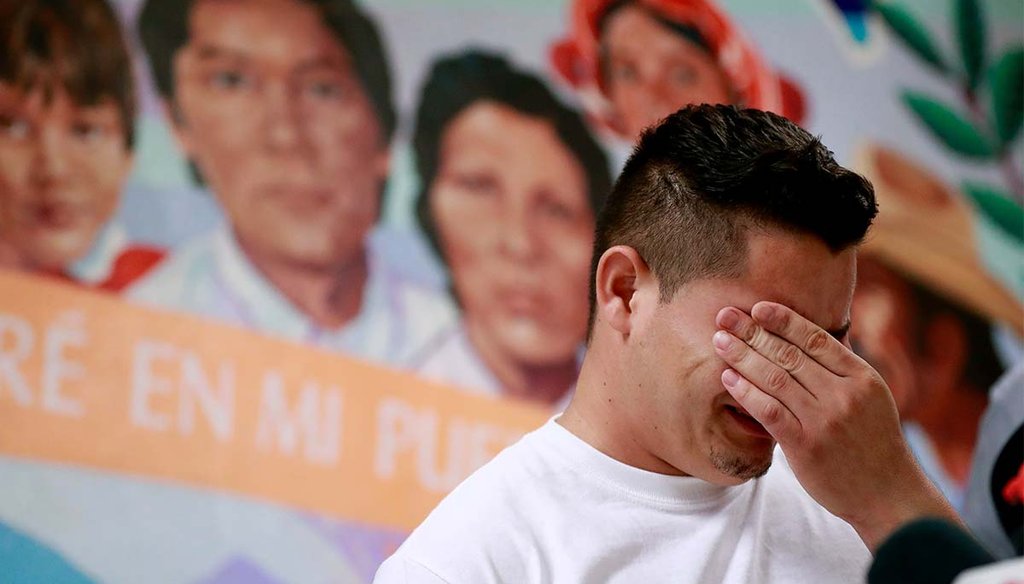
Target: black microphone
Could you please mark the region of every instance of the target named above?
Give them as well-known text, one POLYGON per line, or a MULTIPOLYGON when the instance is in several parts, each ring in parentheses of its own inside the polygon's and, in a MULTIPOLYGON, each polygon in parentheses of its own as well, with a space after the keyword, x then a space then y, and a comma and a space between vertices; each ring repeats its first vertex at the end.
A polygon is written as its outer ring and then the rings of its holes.
POLYGON ((963 529, 950 522, 934 518, 927 518, 907 523, 887 538, 878 549, 868 574, 868 584, 951 584, 961 572, 972 568, 995 562, 995 558, 963 529))

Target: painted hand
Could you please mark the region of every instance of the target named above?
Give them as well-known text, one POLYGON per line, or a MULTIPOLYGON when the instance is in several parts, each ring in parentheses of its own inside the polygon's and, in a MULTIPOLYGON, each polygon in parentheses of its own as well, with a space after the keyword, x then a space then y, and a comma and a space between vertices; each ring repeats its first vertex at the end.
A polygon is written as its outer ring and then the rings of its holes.
POLYGON ((798 480, 818 503, 853 526, 870 549, 874 550, 889 533, 910 519, 926 516, 938 516, 956 520, 956 515, 920 470, 903 438, 894 401, 883 378, 844 343, 784 305, 762 301, 753 307, 750 315, 730 306, 719 311, 715 322, 720 329, 712 339, 717 353, 730 367, 721 374, 724 387, 778 442, 798 480))

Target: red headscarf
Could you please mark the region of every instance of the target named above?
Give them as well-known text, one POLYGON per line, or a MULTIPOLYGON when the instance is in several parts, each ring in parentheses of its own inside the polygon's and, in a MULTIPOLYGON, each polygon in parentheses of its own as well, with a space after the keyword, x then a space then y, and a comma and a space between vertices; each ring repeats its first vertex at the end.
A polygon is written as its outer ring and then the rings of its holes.
MULTIPOLYGON (((729 19, 726 13, 709 0, 635 0, 639 4, 665 19, 695 28, 709 45, 713 57, 743 106, 778 113, 797 123, 803 120, 805 111, 803 98, 799 89, 791 82, 778 75, 761 57, 753 45, 729 19)), ((559 76, 579 91, 582 101, 590 114, 602 120, 608 119, 609 104, 601 91, 599 56, 600 44, 599 25, 606 11, 614 0, 573 0, 570 15, 570 29, 566 38, 555 43, 551 48, 550 59, 559 76)))

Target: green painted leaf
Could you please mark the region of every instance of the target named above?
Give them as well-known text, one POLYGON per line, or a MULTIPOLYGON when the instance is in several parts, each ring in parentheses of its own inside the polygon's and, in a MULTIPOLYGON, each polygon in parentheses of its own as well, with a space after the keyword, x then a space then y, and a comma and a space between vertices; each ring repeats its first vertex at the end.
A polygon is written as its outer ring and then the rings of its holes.
POLYGON ((1018 46, 1004 53, 991 67, 988 74, 994 130, 1002 145, 1010 143, 1018 134, 1024 121, 1024 46, 1018 46))
POLYGON ((1024 209, 1003 192, 988 185, 967 182, 963 184, 963 190, 973 201, 980 212, 989 218, 997 226, 1018 241, 1024 244, 1024 209))
POLYGON ((967 157, 979 159, 992 159, 995 155, 995 150, 987 138, 968 121, 951 108, 931 98, 917 92, 905 91, 902 96, 905 103, 925 126, 947 147, 957 153, 967 157))
POLYGON ((968 85, 972 90, 976 89, 986 66, 986 30, 984 18, 978 0, 957 0, 955 4, 955 16, 956 36, 968 85))
POLYGON ((891 30, 921 59, 941 72, 945 72, 949 69, 930 34, 916 18, 904 8, 891 2, 876 2, 872 5, 891 30))

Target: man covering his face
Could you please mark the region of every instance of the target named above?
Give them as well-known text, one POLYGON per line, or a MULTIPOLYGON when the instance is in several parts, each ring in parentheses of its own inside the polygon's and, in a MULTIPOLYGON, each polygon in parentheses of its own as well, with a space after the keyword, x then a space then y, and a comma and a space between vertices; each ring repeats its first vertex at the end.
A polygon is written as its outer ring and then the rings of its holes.
POLYGON ((856 250, 877 210, 870 183, 839 165, 819 141, 781 116, 757 110, 705 105, 685 108, 644 133, 598 217, 591 273, 589 343, 574 397, 566 411, 497 456, 449 495, 378 572, 375 582, 712 582, 733 583, 854 582, 863 580, 873 550, 899 526, 915 517, 956 517, 916 464, 902 437, 893 398, 881 377, 849 349, 850 308, 856 273, 856 250))

